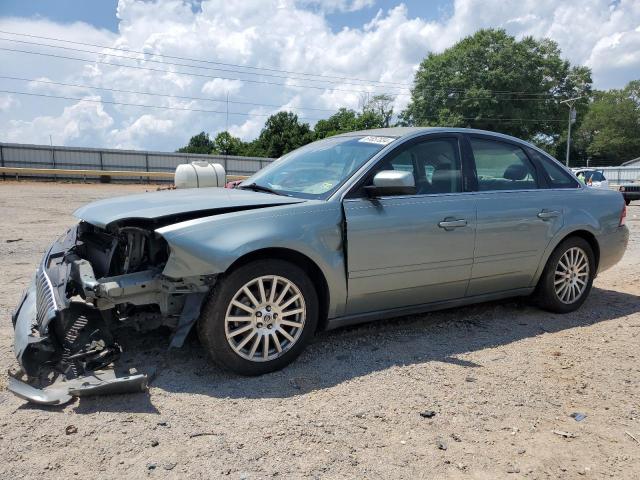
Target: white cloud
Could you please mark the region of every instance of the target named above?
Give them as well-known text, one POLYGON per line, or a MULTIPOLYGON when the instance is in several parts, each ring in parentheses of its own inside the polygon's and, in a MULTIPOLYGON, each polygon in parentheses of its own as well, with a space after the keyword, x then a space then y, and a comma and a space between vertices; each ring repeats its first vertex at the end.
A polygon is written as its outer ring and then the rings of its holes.
POLYGON ((240 91, 243 85, 242 81, 236 80, 229 80, 216 78, 205 83, 202 87, 201 91, 215 98, 225 99, 227 94, 232 96, 240 91))
POLYGON ((20 103, 15 97, 10 94, 0 94, 0 112, 12 110, 10 109, 19 107, 20 103))
POLYGON ((114 147, 119 148, 142 148, 146 140, 151 136, 166 135, 172 131, 174 124, 173 120, 150 114, 143 114, 124 129, 115 129, 110 132, 109 137, 114 147))
POLYGON ((339 11, 340 12, 353 12, 361 10, 365 8, 373 7, 376 3, 375 0, 301 0, 297 3, 302 7, 309 6, 313 6, 327 13, 339 11))
MULTIPOLYGON (((96 138, 102 140, 104 133, 113 123, 112 117, 104 111, 103 107, 100 103, 90 102, 80 102, 71 106, 65 107, 59 116, 37 116, 32 121, 12 120, 8 121, 9 127, 5 132, 8 141, 22 143, 27 139, 27 143, 49 143, 49 134, 56 145, 67 145, 76 141, 91 142, 96 138)), ((100 97, 92 97, 93 100, 100 100, 100 97)), ((88 146, 93 143, 83 143, 88 146)))
MULTIPOLYGON (((260 132, 267 117, 261 116, 255 116, 253 117, 249 117, 243 122, 239 124, 232 124, 229 129, 230 134, 245 140, 250 140, 256 138, 260 132)), ((261 110, 255 110, 251 113, 261 113, 261 110)))
MULTIPOLYGON (((555 39, 570 62, 591 67, 596 88, 620 87, 640 74, 640 2, 636 0, 563 0, 455 0, 448 16, 433 22, 411 17, 403 4, 389 10, 380 10, 362 27, 333 31, 325 17, 329 12, 360 10, 372 6, 374 0, 204 0, 199 11, 183 0, 144 1, 140 0, 120 0, 118 7, 119 32, 115 34, 83 23, 59 24, 41 19, 0 18, 0 30, 29 33, 146 52, 144 60, 132 61, 115 57, 119 55, 138 56, 121 52, 102 51, 104 60, 166 71, 160 72, 4 52, 0 53, 4 74, 32 78, 44 77, 59 82, 93 85, 105 88, 166 94, 175 98, 0 80, 0 89, 26 91, 67 96, 99 95, 110 101, 133 104, 145 104, 184 109, 223 111, 227 90, 231 101, 294 107, 301 118, 315 118, 330 114, 306 108, 336 109, 342 106, 356 108, 361 100, 359 90, 398 93, 394 109, 399 112, 408 100, 406 85, 411 82, 417 66, 429 51, 439 52, 480 28, 499 27, 520 38, 530 35, 555 39), (324 78, 267 71, 257 77, 248 66, 390 82, 385 84, 324 78), (203 63, 199 68, 153 63, 164 59, 155 53, 227 64, 203 63), (211 96, 213 101, 199 101, 176 97, 200 97, 211 96)), ((135 107, 13 96, 0 98, 0 140, 47 143, 50 129, 57 143, 173 150, 185 144, 190 136, 203 130, 214 134, 226 127, 226 114, 176 110, 155 110, 135 107)), ((229 127, 232 133, 248 140, 258 134, 266 117, 229 115, 229 127)), ((274 113, 278 108, 231 104, 230 111, 254 114, 274 113)), ((44 51, 87 58, 92 55, 40 48, 44 51)), ((186 60, 164 58, 165 62, 194 64, 186 60)))
POLYGON ((455 0, 455 13, 447 23, 465 35, 472 33, 476 28, 503 27, 510 33, 519 37, 530 35, 538 38, 548 37, 558 42, 564 55, 575 64, 583 64, 592 68, 596 88, 622 87, 629 80, 640 77, 640 59, 637 54, 637 30, 640 25, 640 3, 636 0, 622 0, 614 2, 610 0, 565 0, 561 2, 554 0, 526 0, 505 2, 501 0, 455 0), (615 48, 609 48, 604 55, 599 55, 601 41, 607 42, 618 37, 623 37, 629 42, 620 44, 615 48), (624 68, 616 65, 614 59, 628 56, 632 54, 624 68))

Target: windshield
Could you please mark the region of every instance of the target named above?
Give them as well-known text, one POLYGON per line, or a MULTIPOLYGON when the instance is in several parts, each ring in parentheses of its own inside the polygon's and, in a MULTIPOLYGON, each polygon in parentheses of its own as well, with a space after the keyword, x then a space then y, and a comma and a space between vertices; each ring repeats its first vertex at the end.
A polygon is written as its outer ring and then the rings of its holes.
POLYGON ((242 183, 239 188, 269 189, 276 193, 304 198, 323 199, 327 198, 345 181, 357 170, 383 148, 395 139, 391 137, 369 136, 349 136, 347 137, 334 137, 311 143, 280 158, 242 183))

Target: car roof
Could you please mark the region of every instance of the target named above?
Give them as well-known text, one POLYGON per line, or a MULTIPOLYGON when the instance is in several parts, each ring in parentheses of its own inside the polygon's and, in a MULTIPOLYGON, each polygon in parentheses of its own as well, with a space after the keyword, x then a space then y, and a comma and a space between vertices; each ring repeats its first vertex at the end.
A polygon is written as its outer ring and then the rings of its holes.
POLYGON ((343 133, 335 136, 341 137, 354 136, 381 136, 392 137, 397 139, 410 136, 421 133, 472 133, 488 135, 528 144, 525 140, 515 137, 495 132, 484 130, 466 128, 444 127, 391 127, 389 128, 381 128, 343 133))

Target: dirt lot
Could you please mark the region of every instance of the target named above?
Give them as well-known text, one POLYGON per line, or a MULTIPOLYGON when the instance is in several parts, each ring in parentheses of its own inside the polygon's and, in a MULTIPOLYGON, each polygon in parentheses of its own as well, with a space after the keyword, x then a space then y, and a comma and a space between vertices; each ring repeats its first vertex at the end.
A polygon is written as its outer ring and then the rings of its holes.
MULTIPOLYGON (((249 379, 226 374, 211 365, 194 337, 182 350, 167 352, 168 338, 159 332, 142 340, 126 339, 133 365, 157 367, 157 375, 148 394, 82 399, 59 409, 29 406, 6 391, 6 376, 0 375, 0 478, 245 478, 464 478, 475 479, 640 478, 640 205, 632 205, 627 216, 633 238, 623 262, 597 279, 593 293, 580 311, 564 316, 549 314, 515 301, 488 304, 378 323, 321 334, 295 364, 281 372, 249 379), (576 411, 588 415, 580 423, 569 416, 576 411), (77 426, 77 433, 64 434, 68 425, 77 426), (428 410, 436 413, 431 419, 419 415, 428 410), (570 433, 568 439, 553 431, 570 433)), ((10 315, 47 245, 73 221, 71 211, 90 200, 144 190, 147 186, 84 185, 0 182, 0 203, 4 216, 0 238, 0 368, 4 371, 14 363, 10 315)))

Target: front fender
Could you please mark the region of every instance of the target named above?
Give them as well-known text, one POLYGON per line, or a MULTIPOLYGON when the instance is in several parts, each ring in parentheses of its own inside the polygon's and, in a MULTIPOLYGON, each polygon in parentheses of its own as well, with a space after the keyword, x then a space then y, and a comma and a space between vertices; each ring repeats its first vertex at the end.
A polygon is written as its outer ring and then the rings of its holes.
POLYGON ((163 236, 171 248, 171 254, 163 272, 165 276, 172 278, 223 273, 238 259, 253 252, 267 248, 279 248, 292 250, 304 255, 313 261, 325 276, 330 298, 329 317, 343 313, 346 297, 346 278, 342 234, 342 213, 337 202, 309 201, 304 203, 222 214, 178 223, 158 229, 157 233, 163 236))

